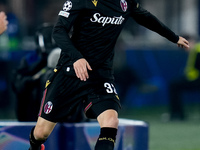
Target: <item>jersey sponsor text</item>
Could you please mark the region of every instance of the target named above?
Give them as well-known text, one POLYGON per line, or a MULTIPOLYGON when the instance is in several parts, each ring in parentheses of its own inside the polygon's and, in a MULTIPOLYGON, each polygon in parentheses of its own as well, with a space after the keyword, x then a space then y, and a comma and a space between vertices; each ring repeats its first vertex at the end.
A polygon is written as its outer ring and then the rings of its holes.
POLYGON ((102 26, 105 26, 106 24, 121 25, 125 19, 126 18, 121 17, 123 16, 117 17, 113 16, 115 17, 105 17, 100 15, 102 14, 98 13, 95 13, 91 19, 90 17, 90 21, 92 22, 96 22, 102 24, 102 26))

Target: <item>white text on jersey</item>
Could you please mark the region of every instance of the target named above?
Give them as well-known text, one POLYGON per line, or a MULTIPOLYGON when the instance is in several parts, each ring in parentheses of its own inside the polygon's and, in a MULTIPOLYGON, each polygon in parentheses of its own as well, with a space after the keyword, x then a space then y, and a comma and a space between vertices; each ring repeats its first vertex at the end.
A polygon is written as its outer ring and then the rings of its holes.
POLYGON ((107 24, 111 24, 118 25, 122 24, 122 22, 126 19, 121 16, 119 17, 114 17, 116 16, 112 17, 105 17, 100 15, 102 14, 98 13, 96 13, 92 16, 94 17, 89 20, 92 22, 94 22, 101 23, 103 27, 104 26, 107 24))

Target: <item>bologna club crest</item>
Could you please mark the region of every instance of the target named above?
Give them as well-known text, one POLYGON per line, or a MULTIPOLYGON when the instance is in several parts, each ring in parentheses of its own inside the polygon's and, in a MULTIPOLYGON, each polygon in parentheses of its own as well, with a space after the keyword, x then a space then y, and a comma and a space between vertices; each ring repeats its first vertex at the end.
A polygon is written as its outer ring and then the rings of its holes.
POLYGON ((53 106, 52 102, 48 101, 45 105, 44 108, 44 112, 45 114, 49 114, 52 110, 53 106))
POLYGON ((128 5, 127 7, 127 2, 125 0, 121 0, 120 3, 121 7, 124 12, 126 12, 128 5))

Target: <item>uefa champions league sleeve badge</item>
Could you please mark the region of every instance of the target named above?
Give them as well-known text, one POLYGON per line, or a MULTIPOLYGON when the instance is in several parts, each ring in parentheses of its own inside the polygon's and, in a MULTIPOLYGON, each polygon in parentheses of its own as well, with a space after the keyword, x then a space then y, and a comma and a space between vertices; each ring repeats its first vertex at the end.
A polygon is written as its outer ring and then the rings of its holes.
POLYGON ((70 1, 66 1, 63 6, 62 10, 60 11, 58 15, 61 16, 68 18, 70 14, 68 11, 72 9, 72 2, 70 1))
POLYGON ((70 1, 66 1, 63 6, 63 11, 67 11, 71 10, 72 6, 72 2, 70 1))

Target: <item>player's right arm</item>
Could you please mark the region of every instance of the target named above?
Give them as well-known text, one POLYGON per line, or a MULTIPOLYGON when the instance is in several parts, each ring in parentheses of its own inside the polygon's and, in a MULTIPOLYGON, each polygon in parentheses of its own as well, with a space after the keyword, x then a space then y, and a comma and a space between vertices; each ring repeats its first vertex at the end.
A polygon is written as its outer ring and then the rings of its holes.
POLYGON ((92 69, 88 62, 83 58, 78 60, 73 64, 73 65, 76 75, 80 80, 85 81, 89 78, 88 70, 90 70, 91 72, 92 69))
POLYGON ((59 13, 57 22, 53 30, 53 37, 57 45, 61 48, 62 52, 63 53, 64 53, 74 62, 81 58, 83 58, 82 54, 78 51, 72 42, 69 36, 70 29, 71 29, 80 12, 80 10, 78 10, 77 6, 80 5, 78 2, 73 2, 74 0, 70 1, 67 1, 68 2, 70 2, 68 6, 66 6, 66 2, 63 6, 63 8, 59 13))
POLYGON ((82 54, 77 50, 75 46, 72 42, 69 36, 70 29, 71 29, 74 23, 81 11, 81 9, 79 8, 81 5, 80 0, 79 2, 75 0, 70 0, 72 1, 68 1, 68 6, 66 6, 67 3, 64 4, 63 8, 64 9, 60 11, 59 14, 58 20, 54 28, 53 33, 53 37, 57 45, 61 48, 62 52, 63 55, 63 53, 68 57, 69 57, 72 62, 74 62, 73 65, 77 78, 78 78, 83 81, 85 81, 89 78, 88 71, 88 70, 92 70, 88 62, 84 59, 82 54))

